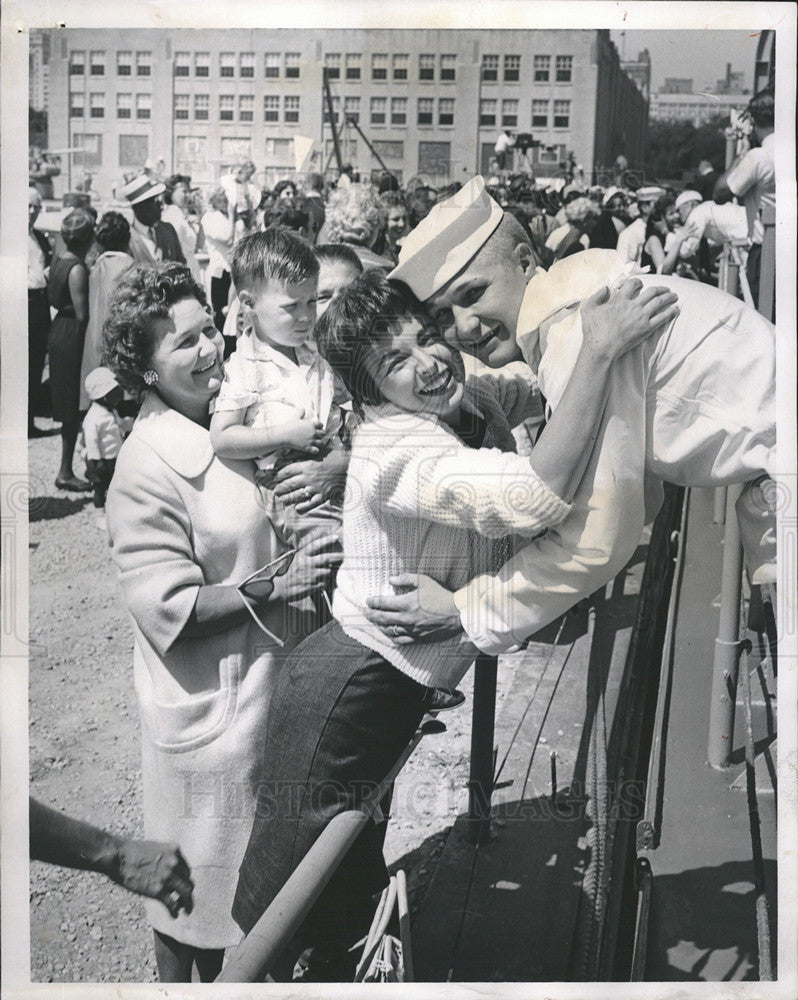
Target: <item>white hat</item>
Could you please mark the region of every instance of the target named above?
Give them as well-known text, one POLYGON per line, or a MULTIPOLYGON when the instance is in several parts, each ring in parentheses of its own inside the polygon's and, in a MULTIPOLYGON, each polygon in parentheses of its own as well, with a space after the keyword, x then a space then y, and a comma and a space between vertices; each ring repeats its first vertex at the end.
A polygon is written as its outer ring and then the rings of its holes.
POLYGON ((426 217, 406 236, 399 255, 399 263, 388 276, 402 281, 409 286, 418 299, 425 301, 459 272, 475 255, 499 225, 504 214, 502 209, 487 192, 483 178, 477 175, 449 198, 435 205, 426 217))
POLYGON ((612 198, 619 194, 625 197, 625 192, 620 188, 616 186, 610 186, 603 195, 602 203, 604 206, 608 205, 612 198))
POLYGON ((122 189, 121 194, 132 205, 148 200, 162 194, 165 190, 165 185, 159 182, 153 181, 151 177, 144 172, 131 181, 122 189))
POLYGON ((85 379, 84 384, 88 397, 93 400, 97 400, 101 399, 119 385, 112 372, 107 367, 98 367, 90 372, 85 379))
POLYGON ((703 200, 702 196, 698 191, 692 190, 685 190, 678 195, 675 201, 675 208, 679 208, 683 205, 690 202, 695 201, 701 202, 703 200))
POLYGON ((666 193, 665 192, 664 188, 657 186, 640 187, 636 192, 636 198, 639 200, 655 200, 666 193))

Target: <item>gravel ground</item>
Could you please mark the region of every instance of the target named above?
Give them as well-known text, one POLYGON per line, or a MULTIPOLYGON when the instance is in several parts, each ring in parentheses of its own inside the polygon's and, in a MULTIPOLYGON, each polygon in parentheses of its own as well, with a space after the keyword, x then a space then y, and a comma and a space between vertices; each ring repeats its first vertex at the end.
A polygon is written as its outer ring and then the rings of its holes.
MULTIPOLYGON (((132 633, 120 597, 103 530, 97 528, 90 495, 65 494, 53 487, 61 439, 55 434, 29 442, 31 488, 30 521, 30 793, 45 803, 123 835, 142 836, 139 723, 132 681, 132 633)), ((31 980, 49 982, 148 982, 156 980, 151 934, 138 899, 97 874, 72 871, 33 862, 31 868, 31 980)), ((411 910, 418 906, 455 817, 465 809, 470 739, 470 696, 462 707, 443 716, 449 732, 425 738, 398 779, 385 848, 388 864, 407 871, 411 910)), ((512 661, 500 673, 497 712, 512 680, 512 661)), ((461 687, 470 695, 471 673, 461 687)), ((53 428, 48 421, 39 420, 39 427, 53 428)))

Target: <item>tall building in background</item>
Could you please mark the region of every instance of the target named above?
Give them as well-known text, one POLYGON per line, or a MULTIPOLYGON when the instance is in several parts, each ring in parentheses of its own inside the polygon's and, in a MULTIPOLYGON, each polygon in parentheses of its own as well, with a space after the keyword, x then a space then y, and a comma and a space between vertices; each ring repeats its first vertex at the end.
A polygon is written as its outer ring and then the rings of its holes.
POLYGON ((653 121, 691 121, 696 128, 718 116, 728 117, 732 108, 742 111, 750 98, 750 90, 744 87, 745 75, 744 71, 732 71, 731 63, 727 65, 725 78, 716 82, 712 92, 694 91, 693 80, 684 78, 667 78, 658 92, 651 96, 650 116, 653 121))
POLYGON ((636 60, 621 60, 621 67, 626 74, 635 84, 642 95, 645 101, 649 101, 650 95, 651 69, 651 64, 650 55, 648 49, 643 49, 638 55, 636 60))
POLYGON ((501 128, 530 133, 537 142, 528 152, 530 166, 538 176, 554 176, 572 156, 588 180, 608 170, 621 153, 633 168, 642 164, 649 102, 622 68, 607 30, 247 30, 64 30, 53 37, 50 64, 50 145, 81 148, 85 151, 72 159, 61 186, 73 185, 86 168, 95 174, 95 188, 105 198, 124 175, 142 168, 148 160, 163 158, 167 171, 189 173, 198 184, 210 183, 243 152, 252 156, 263 184, 294 171, 293 135, 314 138, 314 158, 305 169, 324 169, 333 160, 332 133, 324 118, 322 71, 326 68, 344 158, 366 174, 380 166, 375 154, 404 181, 418 172, 438 186, 485 170, 501 128), (370 143, 344 122, 355 119, 370 143))
POLYGON ((50 43, 50 32, 39 30, 31 30, 29 36, 29 106, 36 111, 48 111, 50 43))

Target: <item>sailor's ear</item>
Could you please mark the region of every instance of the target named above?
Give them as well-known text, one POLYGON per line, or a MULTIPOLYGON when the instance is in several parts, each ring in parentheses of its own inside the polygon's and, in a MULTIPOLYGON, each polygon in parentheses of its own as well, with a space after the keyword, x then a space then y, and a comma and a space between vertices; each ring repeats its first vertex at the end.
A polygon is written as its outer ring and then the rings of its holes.
POLYGON ((513 257, 515 261, 521 268, 525 275, 529 276, 534 269, 535 265, 531 246, 525 242, 519 242, 515 247, 513 251, 513 257))

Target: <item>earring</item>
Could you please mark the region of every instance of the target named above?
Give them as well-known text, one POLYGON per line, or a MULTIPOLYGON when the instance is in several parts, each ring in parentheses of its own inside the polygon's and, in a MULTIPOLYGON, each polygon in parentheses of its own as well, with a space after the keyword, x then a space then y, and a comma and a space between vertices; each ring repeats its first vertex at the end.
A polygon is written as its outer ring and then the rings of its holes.
POLYGON ((145 372, 142 377, 145 383, 149 386, 153 386, 157 383, 159 378, 158 373, 151 369, 145 372))

